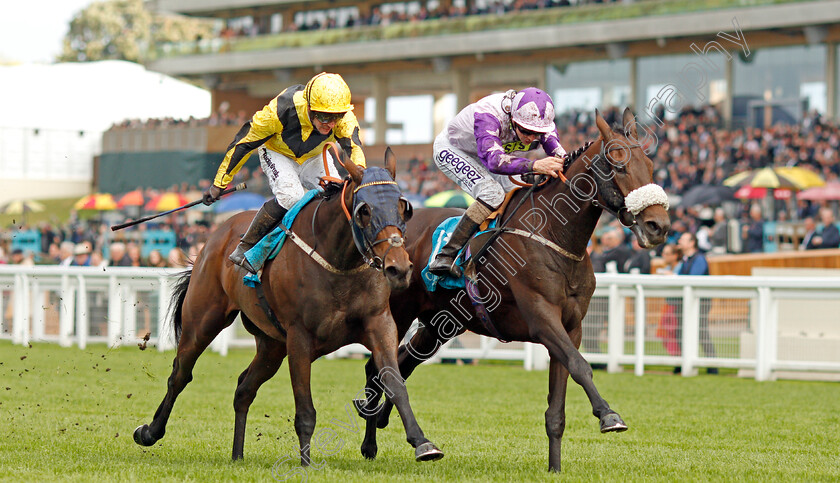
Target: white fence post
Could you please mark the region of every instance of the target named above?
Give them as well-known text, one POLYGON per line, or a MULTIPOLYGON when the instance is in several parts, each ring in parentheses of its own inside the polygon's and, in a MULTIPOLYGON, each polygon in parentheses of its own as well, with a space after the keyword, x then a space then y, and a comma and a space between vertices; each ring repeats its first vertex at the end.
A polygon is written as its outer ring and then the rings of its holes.
POLYGON ((636 285, 635 314, 635 363, 634 374, 638 376, 643 376, 645 367, 644 365, 645 347, 646 317, 646 306, 644 290, 641 285, 636 285))
POLYGON ((75 292, 71 284, 69 275, 61 275, 61 289, 59 295, 59 302, 58 306, 59 314, 59 344, 63 347, 69 347, 72 343, 70 335, 73 331, 73 327, 75 306, 75 292))
POLYGON ((26 345, 29 343, 30 321, 30 298, 29 281, 26 274, 20 273, 15 276, 14 295, 14 312, 12 328, 12 342, 16 344, 26 345))
POLYGON ((769 287, 758 287, 758 318, 756 330, 756 367, 755 378, 759 381, 765 381, 774 379, 772 367, 775 362, 777 349, 778 305, 778 300, 773 297, 769 287))
POLYGON ((697 374, 697 370, 695 366, 699 354, 698 350, 699 338, 699 314, 700 306, 699 299, 694 293, 693 287, 686 285, 683 289, 683 295, 682 348, 681 354, 683 358, 682 367, 682 376, 693 376, 697 374))
POLYGON ((80 349, 85 349, 89 333, 89 319, 86 281, 84 276, 78 275, 77 279, 78 283, 77 289, 76 326, 77 343, 80 349))
POLYGON ((174 324, 173 320, 173 333, 164 332, 165 328, 170 327, 166 322, 169 309, 169 304, 172 293, 172 288, 169 277, 165 276, 158 277, 159 284, 158 297, 159 301, 157 323, 157 330, 158 338, 157 347, 160 352, 175 348, 174 324))
POLYGON ((45 312, 44 300, 46 292, 42 290, 37 278, 33 278, 31 286, 31 311, 30 311, 32 323, 32 338, 37 341, 41 341, 44 340, 45 332, 45 312))
POLYGON ((525 356, 524 366, 525 364, 525 370, 545 370, 549 368, 550 356, 546 348, 541 344, 531 343, 527 342, 524 344, 525 356))
POLYGON ((607 369, 609 373, 621 372, 621 367, 619 363, 619 358, 624 354, 624 336, 625 316, 624 298, 620 296, 618 285, 613 283, 609 287, 608 310, 608 325, 607 329, 608 347, 607 349, 608 357, 607 369))
POLYGON ((108 347, 114 347, 120 345, 121 339, 122 316, 123 292, 120 283, 115 275, 109 278, 108 301, 108 312, 107 329, 108 347))
POLYGON ((136 332, 137 314, 137 292, 135 288, 125 284, 121 287, 124 300, 122 304, 123 321, 121 345, 133 344, 138 337, 136 332))

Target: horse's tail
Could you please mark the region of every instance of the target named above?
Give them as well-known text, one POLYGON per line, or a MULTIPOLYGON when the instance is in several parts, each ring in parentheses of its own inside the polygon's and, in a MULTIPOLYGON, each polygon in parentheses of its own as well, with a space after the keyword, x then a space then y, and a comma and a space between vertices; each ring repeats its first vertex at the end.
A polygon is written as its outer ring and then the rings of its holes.
POLYGON ((169 310, 172 314, 172 318, 176 342, 179 342, 182 330, 182 323, 181 319, 182 313, 182 309, 187 290, 191 279, 192 269, 176 274, 177 279, 170 302, 169 310))

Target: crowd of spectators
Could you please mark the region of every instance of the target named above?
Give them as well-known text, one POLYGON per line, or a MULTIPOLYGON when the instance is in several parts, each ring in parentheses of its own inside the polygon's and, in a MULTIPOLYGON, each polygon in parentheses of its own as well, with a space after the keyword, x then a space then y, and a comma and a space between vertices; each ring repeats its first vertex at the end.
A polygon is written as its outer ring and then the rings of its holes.
POLYGON ((138 129, 157 129, 187 127, 228 126, 240 126, 250 120, 250 114, 243 110, 238 111, 237 113, 229 112, 224 102, 220 109, 212 113, 209 117, 203 118, 196 118, 192 115, 187 119, 176 119, 171 117, 161 118, 151 118, 143 120, 139 119, 127 119, 121 122, 113 124, 110 128, 115 130, 138 129))
MULTIPOLYGON (((679 196, 698 184, 718 185, 735 172, 767 166, 798 166, 813 170, 830 182, 840 179, 840 128, 824 121, 818 114, 811 114, 799 125, 775 125, 765 129, 723 128, 719 114, 713 107, 686 110, 660 126, 648 125, 651 143, 647 147, 654 164, 654 180, 671 195, 679 196)), ((804 225, 807 232, 800 245, 801 249, 830 248, 840 246, 840 234, 831 229, 835 222, 835 212, 829 202, 817 203, 800 200, 795 206, 778 200, 774 209, 766 212, 763 200, 730 203, 726 211, 716 206, 671 206, 672 229, 667 242, 675 244, 684 232, 697 236, 699 250, 710 255, 735 251, 758 252, 763 251, 764 225, 766 221, 796 220, 804 225), (731 247, 730 218, 739 220, 740 246, 731 247), (825 233, 817 226, 829 228, 825 233)), ((204 216, 197 222, 180 217, 165 218, 162 223, 141 225, 125 239, 106 237, 106 225, 95 220, 82 221, 75 219, 61 226, 46 224, 40 226, 42 245, 40 254, 12 253, 7 243, 0 255, 0 263, 71 263, 69 255, 74 251, 88 251, 85 263, 95 265, 125 263, 101 255, 112 252, 104 246, 114 242, 125 243, 127 254, 136 253, 137 232, 152 228, 175 231, 178 252, 151 254, 148 258, 131 256, 131 265, 159 265, 163 259, 173 266, 193 258, 214 225, 213 216, 204 216)), ((592 250, 596 269, 628 272, 635 268, 648 274, 650 269, 633 237, 613 219, 605 216, 593 239, 592 250)), ((430 158, 413 157, 399 170, 398 181, 403 192, 419 207, 428 196, 458 187, 435 167, 430 158)), ((572 112, 559 117, 557 124, 561 142, 570 151, 597 137, 598 131, 590 112, 572 112)), ((239 174, 236 182, 248 180, 249 189, 270 197, 270 192, 261 170, 256 165, 251 172, 246 166, 239 174)), ((244 121, 244 112, 234 117, 217 114, 206 119, 189 119, 185 124, 204 125, 225 122, 235 125, 244 121)), ((203 180, 199 186, 176 186, 169 190, 196 197, 211 180, 203 180)), ((621 119, 618 109, 607 109, 602 115, 613 125, 621 119)), ((148 120, 145 125, 175 125, 175 120, 148 120)))
MULTIPOLYGON (((294 21, 282 26, 281 32, 307 31, 368 26, 386 26, 391 24, 448 18, 459 18, 478 15, 501 15, 516 12, 590 4, 613 3, 617 0, 487 0, 466 2, 461 5, 450 2, 448 6, 439 2, 393 2, 370 8, 368 12, 355 6, 347 13, 347 7, 336 8, 312 12, 301 12, 294 21)), ((219 37, 226 40, 242 37, 251 37, 274 33, 270 17, 260 16, 231 19, 219 33, 219 37)))

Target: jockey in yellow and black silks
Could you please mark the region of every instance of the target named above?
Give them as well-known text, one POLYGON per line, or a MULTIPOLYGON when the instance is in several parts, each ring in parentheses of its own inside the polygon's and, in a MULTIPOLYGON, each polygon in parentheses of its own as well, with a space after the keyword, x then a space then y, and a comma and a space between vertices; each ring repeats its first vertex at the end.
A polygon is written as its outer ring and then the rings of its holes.
POLYGON ((326 143, 336 141, 355 164, 365 167, 365 159, 361 147, 358 122, 352 111, 350 88, 339 74, 319 73, 306 84, 288 87, 243 125, 228 148, 211 187, 204 192, 204 204, 212 204, 241 168, 253 151, 257 150, 262 168, 271 186, 274 198, 266 202, 256 215, 250 226, 229 258, 234 263, 253 273, 255 272, 243 255, 274 227, 294 204, 301 199, 307 189, 317 186, 319 178, 326 175, 338 176, 334 161, 329 155, 329 173, 325 173, 321 153, 326 143))

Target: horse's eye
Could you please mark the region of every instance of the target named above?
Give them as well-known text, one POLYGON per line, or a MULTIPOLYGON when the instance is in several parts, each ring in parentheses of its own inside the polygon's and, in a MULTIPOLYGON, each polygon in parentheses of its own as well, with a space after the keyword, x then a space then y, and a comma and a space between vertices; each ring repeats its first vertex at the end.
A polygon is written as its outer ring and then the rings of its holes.
POLYGON ((371 217, 370 209, 366 203, 361 203, 356 209, 354 215, 354 221, 360 228, 364 228, 370 223, 371 217))
POLYGON ((413 215, 413 207, 409 201, 405 198, 400 198, 400 211, 402 214, 404 222, 411 219, 413 215))

